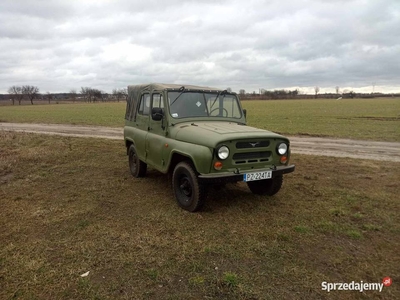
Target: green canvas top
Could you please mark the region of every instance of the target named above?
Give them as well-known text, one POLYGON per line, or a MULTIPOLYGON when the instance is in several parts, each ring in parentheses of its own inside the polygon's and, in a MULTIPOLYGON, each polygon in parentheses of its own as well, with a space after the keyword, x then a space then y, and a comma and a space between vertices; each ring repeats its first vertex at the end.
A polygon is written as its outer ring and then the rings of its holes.
POLYGON ((141 94, 146 93, 160 92, 166 90, 178 90, 184 87, 185 91, 191 91, 214 92, 218 92, 223 91, 222 89, 207 87, 191 85, 172 84, 154 83, 148 83, 150 84, 130 85, 128 87, 128 94, 127 107, 126 112, 125 119, 130 120, 135 119, 136 110, 141 94))
POLYGON ((221 89, 210 87, 199 86, 191 85, 175 84, 153 83, 149 83, 151 84, 130 85, 128 87, 128 91, 133 91, 131 92, 138 91, 142 92, 145 91, 153 91, 172 90, 177 90, 183 87, 187 90, 204 91, 222 91, 221 89))

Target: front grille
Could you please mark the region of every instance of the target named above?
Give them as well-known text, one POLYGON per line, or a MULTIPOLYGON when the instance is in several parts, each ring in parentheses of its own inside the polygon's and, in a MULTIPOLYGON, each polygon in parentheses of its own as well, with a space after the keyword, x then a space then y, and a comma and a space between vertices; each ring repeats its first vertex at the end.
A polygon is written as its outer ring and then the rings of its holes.
POLYGON ((236 148, 239 149, 244 149, 248 148, 252 149, 253 148, 268 147, 270 143, 269 142, 267 139, 266 141, 262 141, 246 142, 237 142, 236 144, 236 148))
POLYGON ((269 151, 262 151, 258 152, 251 152, 235 153, 232 158, 236 164, 251 163, 264 162, 268 161, 270 156, 271 156, 271 152, 269 151))
POLYGON ((264 151, 266 152, 254 152, 236 153, 233 156, 234 161, 235 160, 246 159, 252 159, 267 158, 269 157, 271 153, 268 151, 264 151))

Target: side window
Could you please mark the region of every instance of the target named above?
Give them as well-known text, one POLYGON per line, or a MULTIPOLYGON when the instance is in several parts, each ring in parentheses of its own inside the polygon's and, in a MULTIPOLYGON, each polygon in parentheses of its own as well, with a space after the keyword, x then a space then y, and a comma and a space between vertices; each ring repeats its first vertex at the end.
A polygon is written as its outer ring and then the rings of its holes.
POLYGON ((153 95, 153 100, 152 107, 155 108, 153 107, 160 108, 164 108, 163 98, 162 94, 153 94, 152 97, 153 95))
POLYGON ((141 97, 138 112, 138 114, 143 115, 149 115, 150 107, 150 95, 148 94, 143 94, 141 97))

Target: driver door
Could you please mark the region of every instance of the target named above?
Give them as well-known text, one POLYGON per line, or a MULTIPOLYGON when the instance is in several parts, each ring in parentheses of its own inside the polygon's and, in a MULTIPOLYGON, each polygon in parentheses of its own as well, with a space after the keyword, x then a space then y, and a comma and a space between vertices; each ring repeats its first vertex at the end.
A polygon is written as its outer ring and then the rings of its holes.
POLYGON ((165 106, 163 94, 157 92, 151 94, 151 104, 149 125, 149 129, 148 133, 146 137, 146 144, 147 160, 149 164, 160 171, 163 171, 165 168, 165 144, 167 139, 166 136, 166 128, 165 130, 166 121, 164 120, 156 121, 152 119, 151 114, 151 109, 154 107, 160 108, 164 108, 165 106))

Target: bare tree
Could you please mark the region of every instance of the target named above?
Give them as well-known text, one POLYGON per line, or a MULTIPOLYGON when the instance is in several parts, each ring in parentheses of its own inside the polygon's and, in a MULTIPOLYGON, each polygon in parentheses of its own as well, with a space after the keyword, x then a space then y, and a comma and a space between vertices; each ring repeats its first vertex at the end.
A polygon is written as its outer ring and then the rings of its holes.
POLYGON ((92 89, 88 87, 81 87, 81 92, 80 92, 84 98, 85 102, 91 102, 92 100, 92 89))
POLYGON ((289 89, 288 94, 289 98, 296 98, 299 93, 299 91, 300 90, 296 89, 292 91, 290 90, 289 89))
POLYGON ((14 93, 14 89, 18 87, 15 86, 10 87, 8 90, 9 95, 10 93, 10 97, 12 101, 13 106, 15 103, 15 98, 16 98, 14 93))
POLYGON ((29 99, 32 105, 33 105, 33 100, 37 98, 38 98, 39 94, 39 88, 35 86, 34 86, 24 85, 26 86, 22 86, 22 94, 26 95, 29 99))
POLYGON ((113 97, 118 100, 117 101, 118 103, 121 97, 122 99, 122 94, 120 89, 113 89, 112 92, 113 97))
POLYGON ((339 86, 337 86, 335 87, 336 93, 337 94, 339 94, 340 90, 339 86))
POLYGON ((123 98, 127 99, 128 94, 127 92, 127 88, 124 88, 120 89, 113 89, 112 93, 114 98, 117 99, 117 103, 118 102, 123 98))
POLYGON ((100 90, 88 87, 82 87, 81 89, 81 93, 87 102, 95 102, 99 100, 103 100, 103 97, 104 93, 100 90))
POLYGON ((91 93, 93 98, 93 102, 101 100, 103 100, 103 94, 104 94, 101 90, 95 89, 91 89, 91 93))
POLYGON ((77 95, 77 93, 75 89, 71 89, 70 92, 69 92, 73 102, 74 103, 76 99, 77 95))
POLYGON ((120 91, 122 95, 125 99, 125 101, 128 101, 128 90, 127 88, 123 88, 121 89, 120 90, 120 91))
POLYGON ((245 90, 244 89, 240 89, 239 92, 239 93, 241 96, 245 95, 245 90))
POLYGON ((49 92, 47 92, 45 96, 45 97, 48 101, 49 104, 52 102, 50 101, 54 99, 54 95, 49 92))
POLYGON ((231 93, 232 91, 233 90, 229 87, 226 88, 226 89, 228 93, 231 93))
POLYGON ((352 98, 356 97, 356 93, 355 92, 351 90, 351 91, 346 90, 346 92, 343 92, 343 97, 346 98, 350 98, 354 99, 352 98))
POLYGON ((320 90, 320 89, 317 85, 314 89, 315 91, 315 97, 316 99, 318 94, 320 90))
POLYGON ((23 98, 22 88, 19 86, 11 86, 8 90, 8 92, 11 96, 12 102, 14 106, 15 101, 16 99, 19 103, 19 105, 21 105, 21 101, 23 98))

